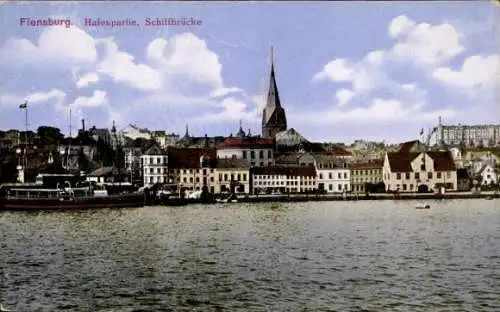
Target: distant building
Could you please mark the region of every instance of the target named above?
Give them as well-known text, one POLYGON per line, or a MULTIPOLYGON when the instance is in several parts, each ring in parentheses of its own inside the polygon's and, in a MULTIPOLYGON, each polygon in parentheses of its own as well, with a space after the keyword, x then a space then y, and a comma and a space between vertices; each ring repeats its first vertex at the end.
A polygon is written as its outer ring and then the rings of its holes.
POLYGON ((314 166, 310 165, 311 166, 289 166, 283 167, 279 166, 259 167, 250 168, 251 182, 251 194, 274 193, 301 193, 312 192, 317 189, 316 176, 316 170, 314 166))
POLYGON ((487 124, 481 125, 443 125, 441 117, 439 119, 438 126, 433 128, 429 134, 427 141, 427 144, 432 145, 463 145, 466 147, 490 146, 488 147, 498 146, 500 143, 500 125, 487 124))
POLYGON ((271 51, 271 68, 269 88, 266 105, 263 111, 262 120, 262 137, 269 139, 274 139, 277 133, 287 130, 287 122, 284 108, 281 105, 275 76, 274 61, 274 54, 272 49, 271 51))
POLYGON ((318 189, 326 191, 328 193, 338 193, 347 192, 351 191, 350 180, 351 173, 349 169, 345 164, 340 162, 336 157, 329 155, 316 155, 315 161, 317 176, 318 189))
POLYGON ((359 193, 363 193, 367 191, 366 187, 368 183, 369 184, 375 184, 383 182, 383 172, 382 174, 383 166, 383 161, 373 161, 375 162, 359 163, 354 163, 350 165, 351 173, 351 187, 353 192, 359 193))
POLYGON ((169 183, 168 178, 168 157, 166 153, 161 150, 158 146, 154 145, 146 151, 141 157, 141 160, 143 171, 144 186, 150 186, 156 183, 169 183))
POLYGON ((250 162, 251 166, 256 166, 261 167, 266 166, 270 166, 274 164, 274 144, 272 140, 258 137, 230 137, 225 139, 223 144, 217 150, 217 158, 225 158, 244 159, 250 162))

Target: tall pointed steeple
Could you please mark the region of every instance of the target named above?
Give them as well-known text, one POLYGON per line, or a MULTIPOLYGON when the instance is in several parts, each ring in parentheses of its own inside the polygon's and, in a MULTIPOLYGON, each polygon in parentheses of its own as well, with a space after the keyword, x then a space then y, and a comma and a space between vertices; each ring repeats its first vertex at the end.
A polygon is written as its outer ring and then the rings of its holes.
POLYGON ((188 124, 186 124, 185 133, 184 137, 185 139, 189 138, 189 133, 188 124))
POLYGON ((276 81, 275 70, 274 48, 271 46, 271 66, 269 88, 266 105, 263 111, 262 122, 262 136, 265 138, 273 138, 279 132, 287 130, 287 124, 285 112, 281 104, 278 90, 276 81))

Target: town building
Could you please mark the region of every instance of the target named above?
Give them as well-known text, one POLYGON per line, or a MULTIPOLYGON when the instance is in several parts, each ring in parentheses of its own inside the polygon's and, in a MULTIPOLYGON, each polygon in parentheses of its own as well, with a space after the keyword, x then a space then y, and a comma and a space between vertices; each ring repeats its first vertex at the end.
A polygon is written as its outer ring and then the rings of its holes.
POLYGON ((422 152, 406 152, 386 153, 383 168, 383 180, 387 191, 412 192, 426 192, 438 189, 440 187, 444 187, 449 191, 455 191, 457 188, 457 172, 455 164, 449 151, 426 151, 422 152))
POLYGON ((251 184, 251 194, 294 193, 311 193, 317 190, 316 175, 316 168, 312 165, 307 166, 282 166, 254 167, 250 168, 251 184))
POLYGON ((169 183, 168 178, 168 157, 166 153, 156 145, 152 145, 141 157, 141 166, 143 169, 143 186, 151 186, 157 183, 169 183))
POLYGON ((217 181, 216 183, 216 174, 215 170, 217 161, 216 150, 209 148, 177 148, 169 147, 167 150, 169 165, 169 181, 171 181, 183 190, 194 191, 199 191, 206 187, 207 192, 214 193, 217 181))
POLYGON ((237 194, 245 193, 246 194, 250 193, 250 162, 244 159, 220 158, 216 162, 216 176, 215 193, 227 192, 233 192, 237 194))
POLYGON ((258 137, 227 137, 222 144, 217 150, 217 158, 228 158, 243 159, 249 161, 251 166, 261 167, 274 165, 274 142, 270 139, 266 139, 258 137))
POLYGON ((339 162, 339 159, 331 155, 315 155, 315 164, 317 175, 318 191, 325 191, 328 193, 342 193, 351 191, 350 179, 351 175, 350 171, 345 162, 339 162))
POLYGON ((494 167, 487 163, 485 163, 476 171, 474 177, 477 177, 478 182, 482 185, 490 185, 497 184, 498 181, 497 174, 494 167))
POLYGON ((351 176, 351 187, 353 192, 358 193, 362 193, 369 192, 368 186, 372 185, 374 186, 378 184, 383 183, 383 161, 372 161, 374 162, 356 163, 350 164, 351 176))
POLYGON ((267 98, 266 106, 263 110, 262 121, 262 137, 268 139, 274 139, 277 133, 287 130, 287 123, 285 111, 281 104, 277 85, 276 81, 274 63, 274 57, 273 48, 271 48, 271 67, 269 87, 267 98))

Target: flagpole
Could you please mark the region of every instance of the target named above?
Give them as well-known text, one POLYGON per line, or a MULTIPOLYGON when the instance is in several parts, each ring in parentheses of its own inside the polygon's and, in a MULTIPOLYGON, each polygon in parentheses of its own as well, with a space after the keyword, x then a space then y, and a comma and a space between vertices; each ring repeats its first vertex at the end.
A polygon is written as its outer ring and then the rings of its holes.
POLYGON ((26 101, 24 106, 25 114, 25 139, 24 148, 23 159, 23 163, 24 171, 26 171, 27 167, 27 156, 26 158, 28 139, 27 140, 28 124, 28 108, 27 101, 26 101))

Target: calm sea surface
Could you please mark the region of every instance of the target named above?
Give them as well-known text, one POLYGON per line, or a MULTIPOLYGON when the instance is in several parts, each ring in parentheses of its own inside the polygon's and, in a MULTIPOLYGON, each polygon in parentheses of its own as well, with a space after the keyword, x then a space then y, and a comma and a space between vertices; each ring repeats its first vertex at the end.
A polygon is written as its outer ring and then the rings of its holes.
POLYGON ((126 210, 108 210, 67 213, 0 213, 0 303, 16 311, 374 311, 500 311, 500 201, 493 200, 430 202, 431 210, 415 210, 421 203, 409 201, 341 202, 286 204, 276 210, 268 204, 182 207, 175 208, 155 207, 126 210))

